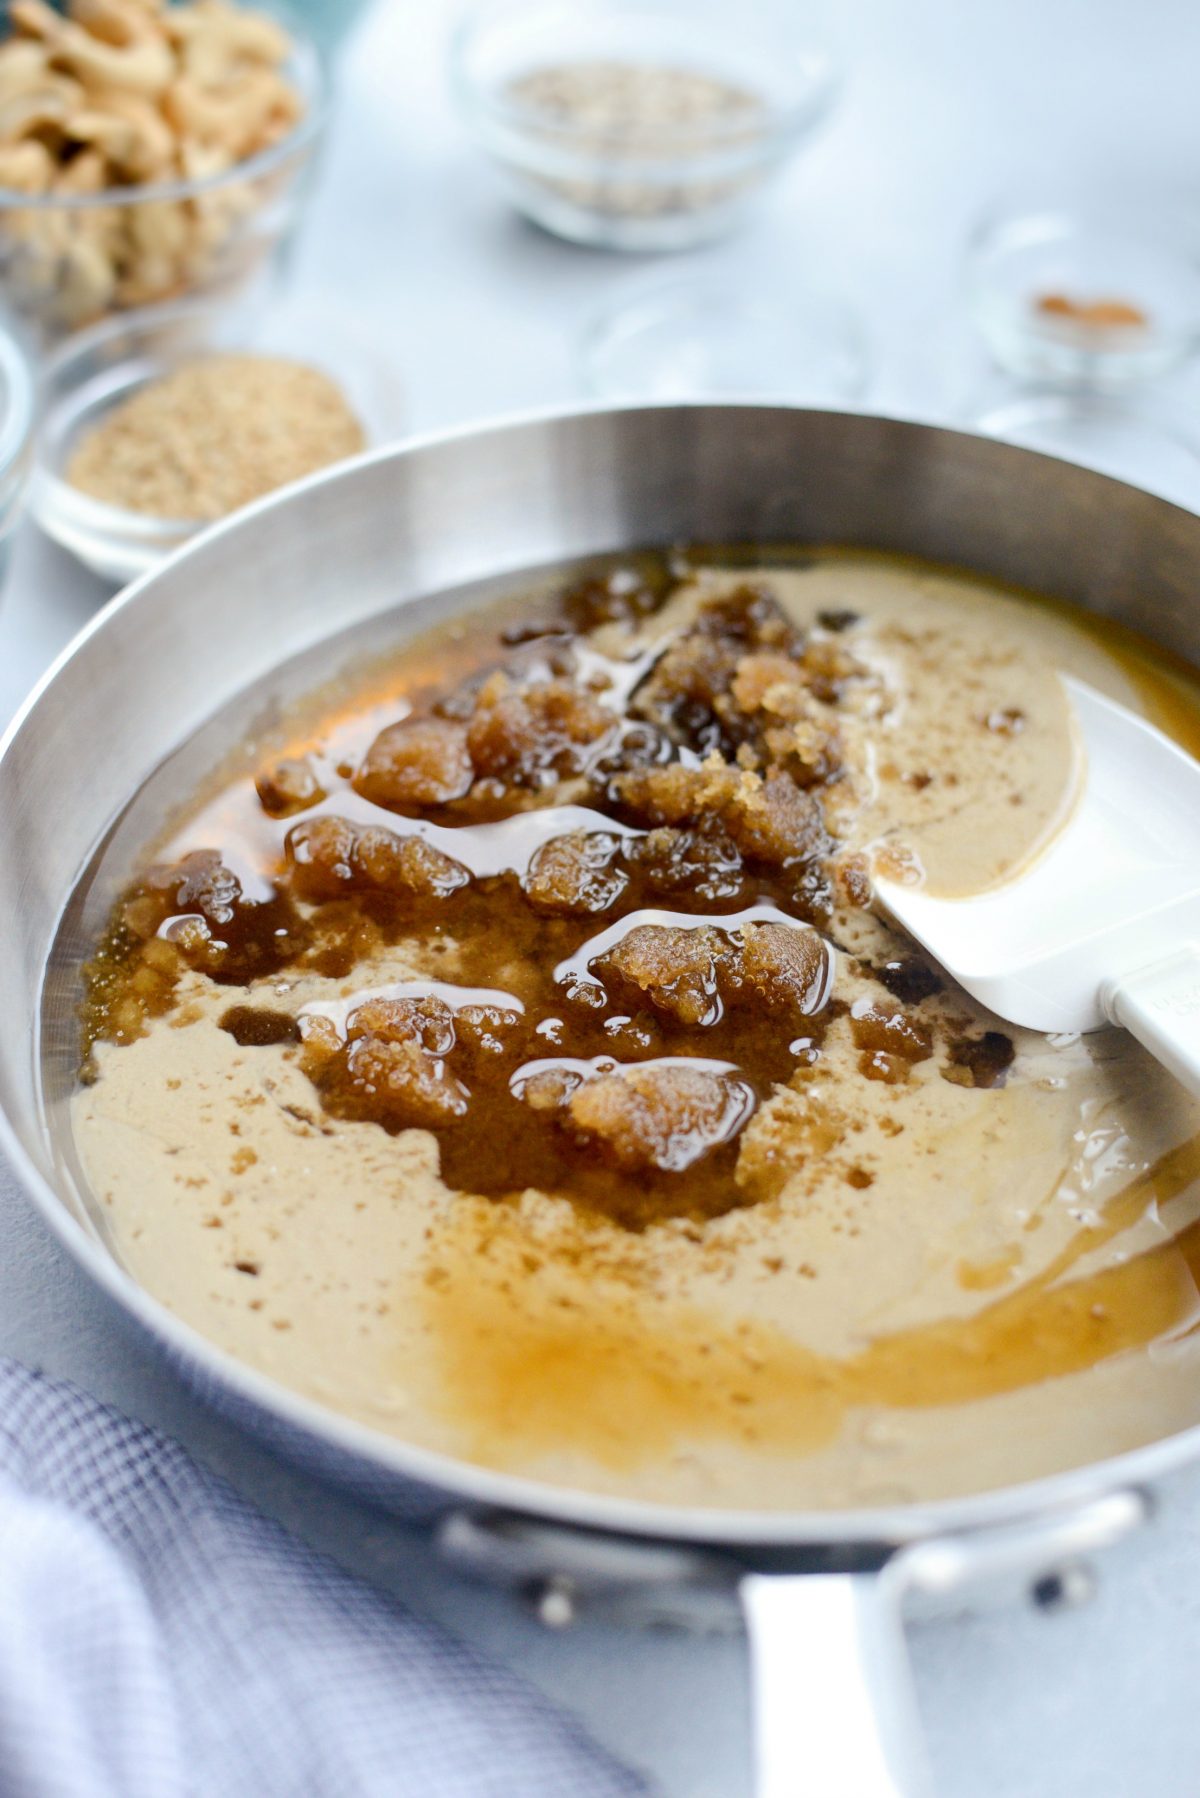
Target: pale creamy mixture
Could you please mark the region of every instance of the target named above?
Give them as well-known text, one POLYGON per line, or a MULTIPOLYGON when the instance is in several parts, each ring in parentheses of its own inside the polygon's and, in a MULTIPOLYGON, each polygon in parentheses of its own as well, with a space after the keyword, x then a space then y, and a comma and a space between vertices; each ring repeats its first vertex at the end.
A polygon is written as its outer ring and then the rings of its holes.
MULTIPOLYGON (((803 637, 735 645, 734 693, 755 722, 754 748, 680 750, 746 856, 751 839, 723 771, 741 766, 749 793, 764 755, 810 771, 831 843, 820 854, 833 886, 825 910, 775 928, 774 948, 803 936, 810 1020, 782 1026, 770 970, 760 1026, 750 986, 750 925, 778 920, 779 903, 751 895, 746 933, 694 990, 602 957, 622 941, 620 900, 580 925, 572 962, 586 983, 639 983, 668 1061, 685 1013, 692 1056, 705 995, 728 1010, 686 1123, 719 1146, 678 1173, 662 1172, 687 1135, 675 1109, 640 1174, 627 1132, 645 1108, 622 1053, 617 1075, 578 1067, 555 1029, 541 1029, 552 1085, 538 1087, 524 1061, 493 1163, 522 1166, 515 1130, 537 1101, 573 1123, 569 1188, 461 1191, 443 1181, 453 1128, 383 1127, 347 1076, 355 1009, 374 993, 391 1003, 468 984, 474 1006, 531 1005, 565 925, 552 904, 517 932, 503 898, 468 956, 464 926, 364 938, 352 966, 293 964, 223 985, 195 962, 174 968, 165 997, 141 962, 145 1018, 95 1041, 93 1077, 74 1099, 74 1143, 121 1258, 143 1285, 203 1334, 294 1390, 405 1440, 553 1483, 658 1501, 725 1507, 847 1506, 967 1492, 1068 1467, 1200 1420, 1195 1268, 1200 1266, 1200 1109, 1123 1033, 1054 1040, 1006 1026, 929 970, 862 902, 871 860, 953 894, 992 885, 1037 852, 1069 813, 1081 769, 1059 668, 1138 708, 1188 710, 1167 677, 1064 613, 956 576, 885 559, 834 555, 757 574, 803 637), (710 1096, 740 1093, 738 1044, 774 1027, 784 1072, 757 1090, 736 1140, 710 1096), (605 1177, 666 1196, 653 1215, 630 1217, 596 1199, 605 1177), (275 1019, 278 1041, 231 1033, 230 1009, 275 1019), (703 1171, 725 1154, 730 1198, 703 1171), (805 643, 803 687, 787 672, 805 643)), ((333 773, 318 729, 306 744, 319 780, 288 795, 284 823, 211 796, 160 855, 165 864, 201 847, 277 873, 283 832, 293 831, 288 868, 321 867, 322 839, 301 823, 330 816, 384 825, 487 874, 505 866, 527 881, 539 847, 569 829, 596 832, 596 770, 525 792, 521 825, 454 821, 454 803, 382 807, 363 798, 361 748, 333 773), (237 816, 237 854, 212 833, 237 816)), ((748 577, 711 567, 679 586, 656 612, 596 628, 574 653, 602 707, 666 667, 660 652, 748 577)), ((736 901, 688 906, 662 895, 632 921, 660 930, 671 969, 736 901)), ((612 815, 596 879, 613 879, 656 818, 630 823, 637 769, 612 815)), ((473 1087, 460 1044, 438 1063, 437 1105, 473 1087)), ((348 893, 377 890, 359 840, 343 851, 348 893)), ((451 654, 408 656, 414 670, 467 656, 471 626, 451 654)), ((418 681, 382 717, 422 714, 418 681)), ((640 1015, 630 1002, 609 1033, 628 1042, 640 1015)))

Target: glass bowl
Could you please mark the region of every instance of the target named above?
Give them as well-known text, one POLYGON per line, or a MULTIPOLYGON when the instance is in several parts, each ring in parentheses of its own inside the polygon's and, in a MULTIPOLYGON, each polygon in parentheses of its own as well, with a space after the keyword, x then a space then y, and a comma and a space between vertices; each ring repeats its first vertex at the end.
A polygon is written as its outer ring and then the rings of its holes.
POLYGON ((605 308, 586 329, 578 351, 582 383, 590 397, 613 400, 665 402, 700 398, 780 400, 836 407, 863 399, 870 367, 864 335, 855 311, 838 297, 805 290, 789 293, 779 286, 762 295, 741 276, 697 275, 644 286, 605 308))
POLYGON ((968 285, 977 324, 997 364, 1019 378, 1071 388, 1111 391, 1154 379, 1181 365, 1200 345, 1200 243, 1192 223, 1150 203, 1107 206, 1053 199, 1035 204, 994 207, 975 232, 968 252, 968 285))
POLYGON ((827 112, 837 87, 834 59, 804 9, 776 0, 749 0, 733 9, 723 0, 586 0, 582 5, 553 0, 496 0, 468 16, 452 40, 452 82, 466 122, 518 209, 551 232, 577 242, 633 251, 681 249, 723 234, 827 112))
POLYGON ((42 373, 42 418, 30 496, 31 510, 42 529, 96 573, 119 584, 136 577, 205 528, 210 520, 164 518, 119 507, 79 490, 65 479, 65 469, 79 440, 139 388, 201 356, 219 351, 244 351, 288 358, 325 372, 338 385, 361 423, 367 447, 376 447, 401 433, 404 399, 391 359, 355 330, 343 313, 304 303, 283 304, 268 315, 213 300, 180 302, 113 319, 69 339, 47 358, 42 373))
MULTIPOLYGON (((238 291, 267 272, 287 241, 301 212, 326 111, 327 85, 322 58, 285 6, 260 6, 288 30, 293 52, 282 70, 304 101, 304 113, 296 127, 277 143, 222 172, 199 178, 109 188, 95 193, 30 193, 0 186, 0 300, 33 331, 42 347, 49 347, 69 333, 112 315, 196 293, 238 291)), ((0 38, 8 36, 7 6, 0 6, 0 38)))
POLYGON ((0 591, 7 575, 11 537, 18 518, 32 462, 36 419, 35 386, 28 362, 18 342, 8 331, 0 329, 0 591))
POLYGON ((1200 448, 1180 423, 1108 395, 1043 390, 1008 395, 996 400, 970 422, 976 431, 1089 467, 1152 492, 1200 513, 1200 448))

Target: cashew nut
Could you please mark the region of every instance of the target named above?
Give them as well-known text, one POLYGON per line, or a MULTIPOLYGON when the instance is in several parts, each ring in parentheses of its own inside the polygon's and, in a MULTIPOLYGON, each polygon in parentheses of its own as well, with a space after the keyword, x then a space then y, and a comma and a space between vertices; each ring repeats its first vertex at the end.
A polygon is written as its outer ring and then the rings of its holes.
POLYGON ((93 86, 121 88, 128 92, 148 97, 160 96, 172 80, 174 64, 170 49, 161 38, 150 38, 126 47, 118 47, 95 38, 78 25, 67 22, 51 46, 54 62, 64 64, 85 83, 93 86))
POLYGON ((128 229, 132 249, 135 255, 151 259, 164 259, 177 257, 187 243, 188 222, 183 203, 172 201, 148 202, 129 208, 128 229))
POLYGON ((137 0, 69 0, 68 12, 72 21, 86 30, 94 37, 117 48, 126 48, 143 43, 162 43, 164 35, 152 11, 137 0))
MULTIPOLYGON (((107 185, 108 174, 105 157, 94 148, 83 150, 73 158, 59 176, 55 186, 55 191, 80 195, 102 193, 107 185)), ((88 215, 80 213, 78 223, 84 222, 88 215)))
POLYGON ((43 85, 48 75, 48 60, 44 45, 31 40, 15 39, 9 43, 0 59, 0 103, 18 94, 34 90, 43 85))
POLYGON ((29 139, 15 144, 0 146, 0 187, 32 195, 46 193, 51 183, 55 166, 54 161, 47 147, 39 139, 29 139))
POLYGON ((63 17, 43 0, 11 0, 9 11, 11 21, 16 30, 30 36, 52 41, 57 38, 63 27, 63 17))
POLYGON ((116 175, 136 182, 170 178, 177 140, 155 105, 140 96, 119 94, 104 90, 91 90, 86 108, 70 116, 65 123, 69 135, 83 143, 93 143, 106 155, 116 175))
POLYGON ((176 9, 168 16, 171 22, 168 27, 180 48, 183 72, 203 85, 220 85, 240 64, 259 63, 275 68, 287 60, 291 45, 281 27, 264 15, 241 11, 218 0, 199 0, 189 10, 176 9))
POLYGON ((109 303, 115 287, 115 277, 111 261, 100 246, 86 238, 80 238, 70 246, 62 259, 59 280, 59 298, 64 317, 72 324, 82 325, 101 315, 109 303))
POLYGON ((290 92, 272 70, 255 70, 228 93, 207 90, 185 76, 172 83, 162 100, 163 113, 181 135, 226 146, 236 162, 263 146, 272 121, 290 92))
POLYGON ((16 94, 0 104, 0 142, 15 142, 47 126, 61 128, 66 117, 80 96, 81 91, 75 83, 65 83, 50 77, 43 86, 30 92, 16 94))

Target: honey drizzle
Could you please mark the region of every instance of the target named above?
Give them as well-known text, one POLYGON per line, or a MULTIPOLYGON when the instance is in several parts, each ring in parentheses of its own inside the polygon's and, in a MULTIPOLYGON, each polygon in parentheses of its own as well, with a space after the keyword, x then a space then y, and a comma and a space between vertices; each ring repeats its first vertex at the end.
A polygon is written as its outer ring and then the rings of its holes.
POLYGON ((1200 1312, 1200 1218, 1173 1239, 1068 1282, 1062 1277, 1148 1214, 1186 1193, 1200 1175, 1200 1136, 1169 1152, 1106 1205, 1098 1221, 1082 1226, 1042 1272, 968 1318, 948 1318, 879 1336, 845 1358, 812 1352, 778 1329, 758 1324, 727 1325, 698 1308, 679 1304, 653 1323, 633 1281, 605 1269, 603 1254, 570 1232, 548 1246, 531 1237, 516 1211, 466 1204, 455 1211, 420 1300, 436 1352, 438 1411, 451 1421, 471 1457, 498 1467, 526 1465, 533 1456, 576 1452, 620 1473, 700 1439, 723 1438, 756 1449, 807 1453, 833 1441, 852 1410, 862 1407, 926 1409, 985 1399, 1077 1372, 1192 1326, 1200 1312))

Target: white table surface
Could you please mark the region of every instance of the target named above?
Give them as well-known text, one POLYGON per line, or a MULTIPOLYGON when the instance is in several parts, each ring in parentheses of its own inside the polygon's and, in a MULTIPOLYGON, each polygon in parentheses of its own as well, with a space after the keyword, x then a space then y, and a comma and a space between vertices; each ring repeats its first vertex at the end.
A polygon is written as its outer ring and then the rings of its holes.
MULTIPOLYGON (((867 319, 876 364, 873 403, 924 417, 958 417, 984 378, 962 313, 959 264, 966 225, 990 191, 1024 175, 1138 181, 1200 203, 1196 129, 1200 10, 1193 0, 971 0, 862 0, 838 9, 853 76, 833 126, 787 176, 749 232, 708 256, 772 286, 812 281, 852 293, 867 319)), ((293 273, 297 291, 347 311, 396 358, 412 431, 579 397, 572 350, 580 325, 647 262, 570 248, 540 234, 506 210, 463 140, 445 95, 442 0, 380 0, 342 60, 339 113, 293 273)), ((271 1513, 533 1679, 672 1798, 739 1798, 749 1791, 744 1651, 739 1640, 641 1633, 588 1620, 552 1636, 502 1598, 447 1576, 424 1543, 274 1462, 183 1394, 64 1256, 22 1199, 0 1206, 0 1351, 67 1377, 177 1436, 271 1513)), ((1081 1609, 1048 1616, 1029 1608, 920 1626, 910 1632, 940 1791, 951 1798, 1194 1798, 1199 1790, 1194 1667, 1200 1636, 1200 1477, 1179 1476, 1165 1493, 1153 1528, 1103 1559, 1097 1598, 1081 1609)), ((0 617, 0 717, 8 715, 54 654, 106 596, 104 588, 23 524, 0 617)), ((1186 416, 1190 381, 1174 398, 1186 416)))

